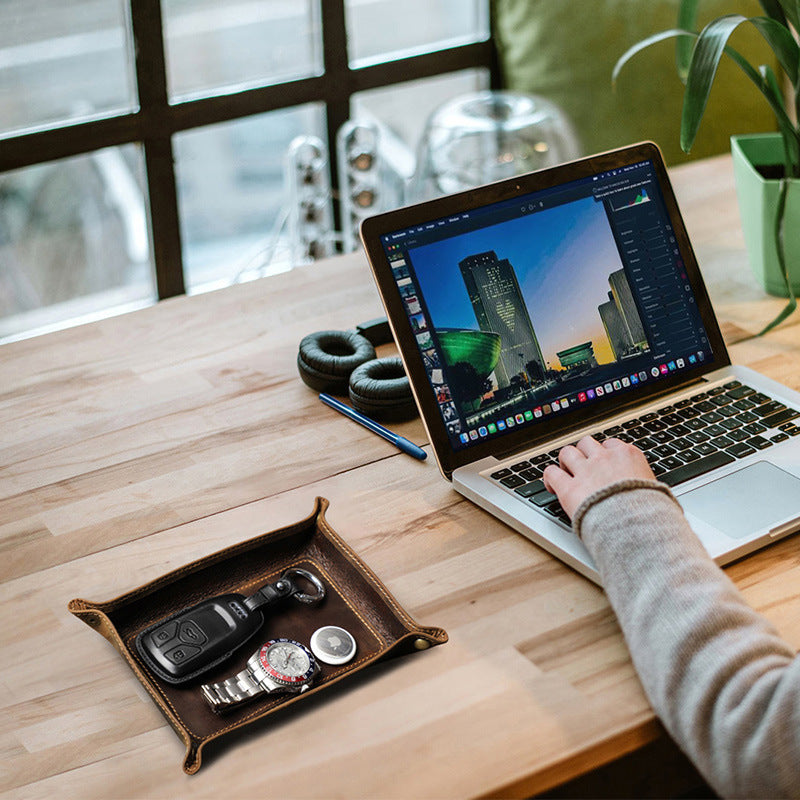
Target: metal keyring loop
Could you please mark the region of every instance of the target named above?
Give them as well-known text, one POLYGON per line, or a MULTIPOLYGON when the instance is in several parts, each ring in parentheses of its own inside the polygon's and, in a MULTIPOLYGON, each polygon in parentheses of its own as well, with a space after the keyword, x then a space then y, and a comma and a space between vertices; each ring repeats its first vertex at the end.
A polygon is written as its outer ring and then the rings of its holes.
POLYGON ((325 597, 326 591, 324 586, 317 576, 306 570, 298 568, 292 568, 285 571, 281 577, 293 582, 293 576, 298 576, 311 584, 316 590, 316 594, 310 594, 299 592, 293 593, 293 598, 301 603, 312 604, 320 601, 325 597))

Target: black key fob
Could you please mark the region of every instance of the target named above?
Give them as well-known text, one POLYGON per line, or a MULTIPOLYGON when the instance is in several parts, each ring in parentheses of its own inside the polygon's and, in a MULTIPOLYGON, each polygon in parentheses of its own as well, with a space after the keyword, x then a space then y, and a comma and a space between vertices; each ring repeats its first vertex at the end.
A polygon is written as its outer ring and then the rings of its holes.
POLYGON ((285 572, 276 582, 264 585, 250 597, 239 594, 228 594, 214 597, 177 612, 151 625, 136 636, 135 645, 139 655, 150 670, 167 683, 180 684, 193 680, 225 661, 263 626, 263 609, 289 596, 302 603, 318 603, 325 597, 325 590, 318 578, 305 570, 294 568, 285 572))
POLYGON ((216 597, 193 606, 153 625, 140 633, 135 640, 137 651, 149 668, 161 679, 171 684, 178 684, 192 680, 226 660, 261 628, 264 620, 261 609, 250 610, 245 604, 245 597, 236 593, 216 597))

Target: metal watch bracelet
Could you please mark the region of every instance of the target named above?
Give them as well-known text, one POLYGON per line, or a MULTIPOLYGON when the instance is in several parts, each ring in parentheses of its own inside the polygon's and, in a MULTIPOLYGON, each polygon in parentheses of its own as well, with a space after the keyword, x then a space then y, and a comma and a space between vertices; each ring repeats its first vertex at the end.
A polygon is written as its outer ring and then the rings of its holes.
POLYGON ((255 680, 251 669, 249 666, 234 676, 217 683, 209 684, 203 684, 201 688, 206 699, 213 708, 227 706, 247 700, 265 691, 264 686, 255 680))

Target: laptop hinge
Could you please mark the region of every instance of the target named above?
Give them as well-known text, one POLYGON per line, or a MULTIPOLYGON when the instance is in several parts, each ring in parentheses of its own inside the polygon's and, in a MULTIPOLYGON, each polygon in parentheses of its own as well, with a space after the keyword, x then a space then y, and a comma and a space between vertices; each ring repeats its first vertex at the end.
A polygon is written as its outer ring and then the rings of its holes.
MULTIPOLYGON (((624 413, 640 405, 640 401, 632 401, 616 407, 613 412, 590 423, 585 420, 574 425, 564 427, 558 434, 558 438, 584 428, 589 424, 598 424, 624 413)), ((552 431, 540 439, 535 439, 506 450, 497 452, 492 455, 499 460, 503 460, 523 451, 529 451, 541 444, 545 444, 550 439, 556 438, 552 431)), ((646 401, 650 403, 677 392, 704 383, 708 383, 708 378, 700 377, 679 386, 653 393, 646 401)))

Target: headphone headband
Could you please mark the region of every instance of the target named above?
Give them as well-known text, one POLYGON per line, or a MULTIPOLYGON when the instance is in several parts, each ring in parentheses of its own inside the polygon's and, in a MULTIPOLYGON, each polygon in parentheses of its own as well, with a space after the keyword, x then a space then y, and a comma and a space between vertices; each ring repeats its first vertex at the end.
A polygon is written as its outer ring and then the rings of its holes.
POLYGON ((377 346, 393 342, 393 338, 387 317, 379 317, 362 323, 355 326, 356 332, 365 337, 373 346, 377 346))

